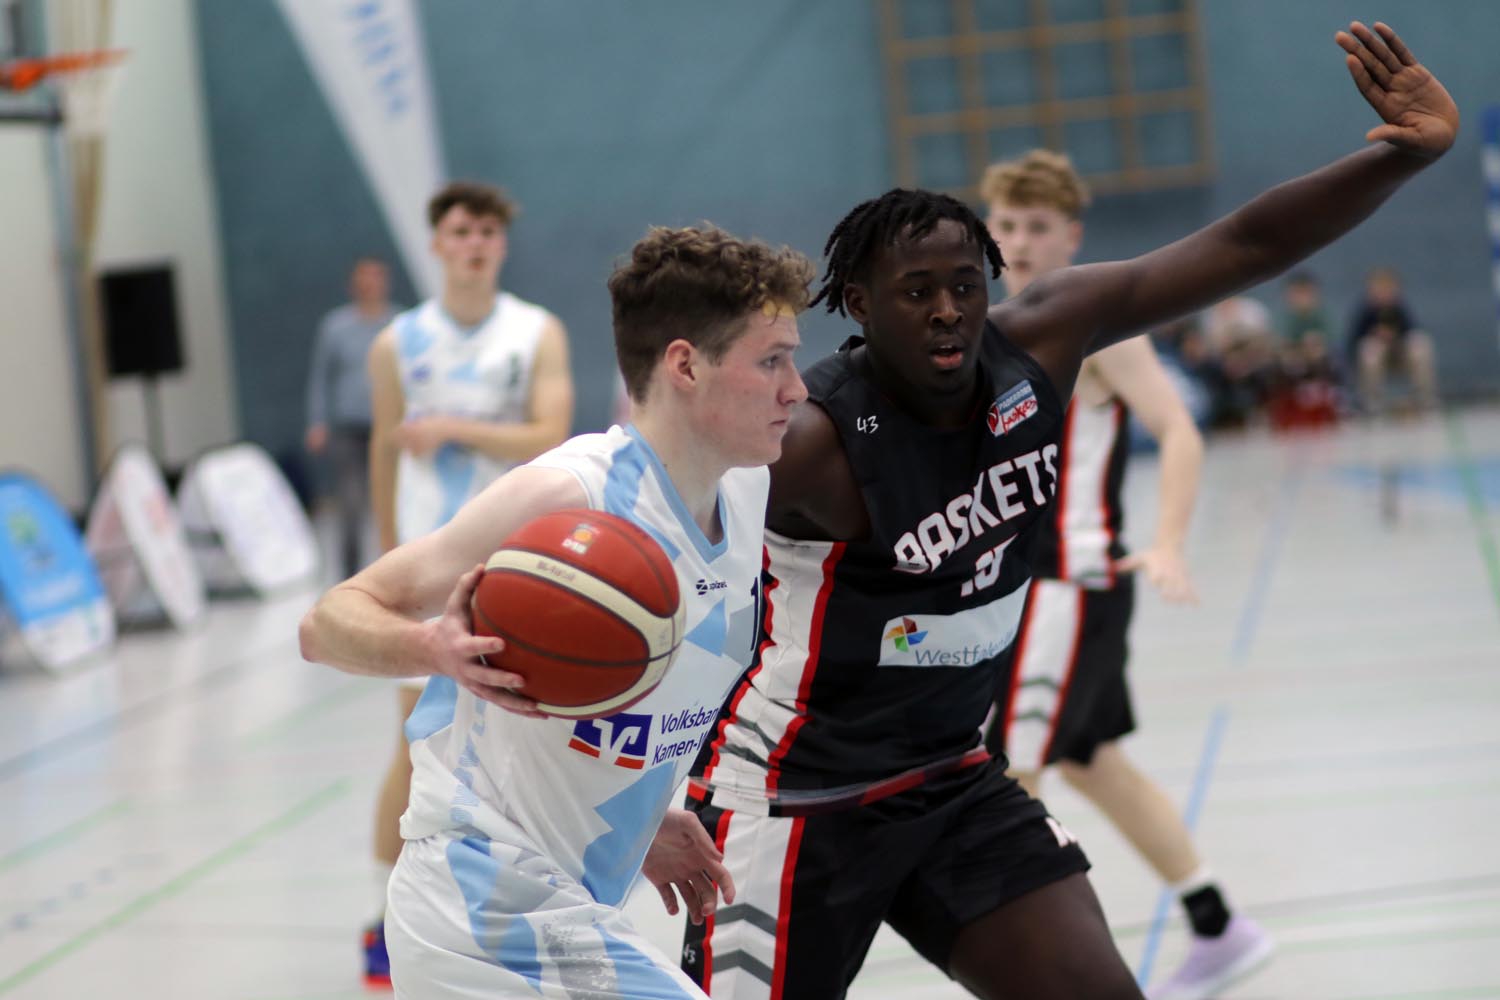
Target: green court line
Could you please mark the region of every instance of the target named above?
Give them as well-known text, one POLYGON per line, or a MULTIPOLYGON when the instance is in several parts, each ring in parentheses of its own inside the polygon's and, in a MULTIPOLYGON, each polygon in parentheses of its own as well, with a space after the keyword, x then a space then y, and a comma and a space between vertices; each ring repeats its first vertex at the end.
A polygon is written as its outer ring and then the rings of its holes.
POLYGON ((1482 940, 1493 941, 1500 938, 1500 923, 1487 925, 1443 928, 1420 932, 1404 931, 1360 934, 1308 941, 1278 941, 1276 947, 1281 952, 1312 952, 1356 949, 1366 950, 1374 946, 1387 947, 1406 947, 1430 943, 1448 943, 1464 940, 1482 940))
POLYGON ((1264 813, 1276 809, 1298 809, 1328 807, 1360 806, 1387 801, 1405 803, 1417 800, 1459 798, 1500 793, 1500 780, 1477 781, 1466 779, 1449 782, 1403 785, 1388 785, 1340 792, 1276 793, 1265 795, 1244 795, 1214 803, 1216 811, 1264 813))
POLYGON ((1459 988, 1443 990, 1393 994, 1365 995, 1354 997, 1340 998, 1340 1000, 1491 1000, 1500 995, 1500 983, 1491 986, 1459 988))
MULTIPOLYGON (((1462 912, 1489 915, 1500 911, 1500 897, 1469 900, 1417 900, 1362 904, 1357 906, 1342 904, 1302 913, 1278 914, 1273 910, 1274 904, 1247 907, 1250 913, 1266 927, 1277 931, 1378 922, 1385 923, 1434 917, 1450 916, 1462 912)), ((1110 928, 1117 941, 1142 937, 1149 928, 1144 924, 1110 928)), ((1168 921, 1174 929, 1185 930, 1186 924, 1179 913, 1168 921)))
POLYGON ((16 849, 0 857, 0 871, 4 871, 71 842, 92 829, 129 811, 133 807, 129 799, 121 799, 81 818, 72 823, 29 844, 16 849))
POLYGON ((276 818, 249 833, 158 887, 137 897, 115 912, 0 981, 0 994, 4 994, 29 981, 110 931, 117 929, 161 902, 181 894, 195 883, 241 857, 271 838, 301 823, 349 791, 351 786, 350 778, 341 778, 307 797, 276 818))
POLYGON ((251 732, 240 738, 241 745, 247 748, 255 748, 273 739, 284 735, 302 725, 324 717, 326 713, 347 703, 351 703, 381 690, 390 690, 393 686, 366 679, 356 679, 342 685, 302 707, 251 732))
POLYGON ((1477 536, 1481 555, 1486 567, 1492 596, 1498 612, 1500 609, 1500 548, 1491 530, 1485 501, 1479 483, 1463 423, 1451 408, 1444 412, 1449 446, 1466 493, 1470 512, 1477 536))

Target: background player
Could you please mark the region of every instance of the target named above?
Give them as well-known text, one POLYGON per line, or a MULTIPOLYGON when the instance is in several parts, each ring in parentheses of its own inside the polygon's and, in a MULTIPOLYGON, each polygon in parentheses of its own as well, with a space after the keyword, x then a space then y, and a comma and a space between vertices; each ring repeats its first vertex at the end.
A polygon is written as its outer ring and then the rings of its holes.
MULTIPOLYGON (((1004 661, 987 747, 1009 760, 1011 774, 1038 799, 1042 769, 1055 763, 1066 780, 1102 810, 1182 899, 1195 941, 1184 966, 1153 997, 1207 997, 1269 956, 1271 940, 1253 920, 1230 912, 1220 889, 1196 853, 1188 830, 1169 796, 1130 761, 1116 741, 1135 727, 1125 675, 1128 630, 1134 603, 1134 573, 1139 572, 1170 601, 1196 600, 1183 552, 1201 467, 1202 437, 1147 336, 1137 336, 1098 351, 1084 360, 1066 413, 1054 509, 1038 523, 1029 553, 1033 578, 1016 641, 1004 661), (1132 413, 1160 445, 1160 507, 1154 539, 1147 548, 1128 557, 1121 542, 1123 481, 1129 449, 1128 418, 1132 413)), ((1065 156, 1038 149, 1015 161, 994 164, 981 181, 989 231, 1006 252, 1005 288, 1010 297, 1021 295, 1032 281, 1072 264, 1084 233, 1080 215, 1088 200, 1087 189, 1065 156)))
POLYGON ((1083 872, 1088 865, 1073 839, 977 745, 1002 654, 1016 634, 1031 570, 1015 541, 1051 504, 1064 411, 1086 354, 1263 281, 1346 232, 1452 144, 1459 115, 1448 94, 1385 25, 1337 35, 1358 89, 1386 122, 1366 135, 1382 142, 1271 190, 1194 235, 1136 259, 1060 269, 1032 282, 1023 294, 989 309, 984 264, 998 275, 1001 253, 974 213, 946 196, 898 190, 856 207, 833 231, 821 300, 853 317, 864 332, 805 373, 812 405, 799 408, 773 473, 768 510, 767 631, 759 663, 735 689, 692 792, 699 819, 721 849, 738 891, 735 907, 688 931, 684 964, 714 997, 839 997, 853 979, 882 919, 978 997, 1139 997, 1083 872))
MULTIPOLYGON (((565 440, 570 430, 574 401, 566 330, 553 314, 497 287, 508 249, 508 228, 517 208, 500 190, 484 184, 454 181, 434 194, 428 206, 433 252, 443 267, 442 295, 399 315, 377 338, 368 356, 373 398, 371 465, 372 499, 382 552, 436 529, 498 476, 565 440)), ((375 889, 383 913, 386 884, 401 847, 398 822, 408 800, 412 766, 404 737, 400 734, 376 804, 374 821, 375 889)), ((379 984, 389 975, 380 916, 365 932, 366 979, 379 984)), ((398 692, 400 720, 408 718, 421 692, 420 680, 403 684, 398 692)))
POLYGON ((618 909, 693 754, 652 760, 654 747, 708 734, 722 697, 748 664, 754 645, 767 475, 763 465, 777 457, 792 408, 806 393, 792 360, 812 269, 804 257, 709 229, 657 230, 642 240, 610 280, 617 350, 632 398, 633 426, 576 438, 492 484, 438 531, 403 545, 322 598, 301 626, 304 656, 355 672, 394 676, 437 674, 408 725, 416 774, 402 829, 407 841, 391 883, 387 923, 397 995, 426 998, 514 995, 645 999, 699 995, 674 964, 638 937, 618 909), (474 659, 504 648, 500 640, 471 635, 467 608, 485 559, 516 527, 548 511, 588 506, 631 519, 662 540, 674 563, 688 612, 680 657, 657 688, 625 713, 591 722, 542 717, 525 698, 520 677, 474 659), (571 747, 593 729, 627 723, 646 726, 642 768, 617 767, 611 754, 585 754, 571 747), (660 719, 702 716, 701 722, 666 733, 660 719), (727 585, 699 593, 693 582, 706 577, 727 585), (497 718, 489 700, 520 713, 497 718))

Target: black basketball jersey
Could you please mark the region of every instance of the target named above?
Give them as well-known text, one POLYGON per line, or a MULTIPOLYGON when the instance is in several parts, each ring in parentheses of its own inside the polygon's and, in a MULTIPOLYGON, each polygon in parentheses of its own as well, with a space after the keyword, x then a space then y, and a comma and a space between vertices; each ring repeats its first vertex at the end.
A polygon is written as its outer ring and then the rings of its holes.
POLYGON ((963 428, 942 431, 917 422, 884 397, 851 362, 857 337, 804 373, 811 400, 823 407, 835 425, 870 517, 869 538, 848 542, 790 540, 767 531, 763 631, 759 659, 736 688, 702 757, 696 790, 743 809, 816 799, 894 779, 915 784, 923 771, 960 759, 979 745, 979 728, 993 698, 997 660, 1015 637, 1030 574, 1023 532, 1041 518, 1054 493, 1063 408, 1045 371, 987 323, 978 359, 983 401, 963 428))
POLYGON ((1125 554, 1120 538, 1123 521, 1121 495, 1129 448, 1127 428, 1128 410, 1114 397, 1100 405, 1083 405, 1076 398, 1067 406, 1059 466, 1059 482, 1055 504, 1038 525, 1030 556, 1035 576, 1065 580, 1090 589, 1109 589, 1116 584, 1113 562, 1125 554))

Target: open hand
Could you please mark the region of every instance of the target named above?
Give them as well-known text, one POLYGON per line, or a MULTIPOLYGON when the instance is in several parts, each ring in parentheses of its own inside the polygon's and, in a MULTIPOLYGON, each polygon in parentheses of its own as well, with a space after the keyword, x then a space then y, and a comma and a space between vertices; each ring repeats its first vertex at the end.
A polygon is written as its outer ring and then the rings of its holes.
POLYGON ((1139 572, 1168 602, 1197 604, 1198 598, 1184 559, 1177 551, 1167 548, 1151 548, 1127 556, 1115 562, 1114 567, 1118 573, 1139 572))
POLYGON ((694 814, 685 810, 675 809, 668 811, 647 852, 641 871, 658 890, 669 915, 678 914, 677 897, 679 893, 687 907, 689 920, 696 925, 716 911, 720 892, 727 905, 735 899, 735 887, 730 873, 722 864, 723 856, 694 814))
POLYGON ((474 592, 484 572, 484 565, 478 565, 458 579, 441 616, 427 623, 429 653, 434 671, 450 677, 461 687, 484 700, 521 715, 540 718, 546 715, 539 711, 534 700, 516 692, 525 684, 522 675, 487 665, 481 658, 503 652, 505 642, 497 637, 474 635, 470 625, 470 606, 474 592))
POLYGON ((1386 123, 1367 132, 1367 140, 1388 142, 1415 155, 1433 159, 1443 154, 1454 142, 1459 122, 1458 109, 1446 89, 1415 57, 1391 28, 1377 21, 1373 31, 1359 22, 1352 22, 1348 32, 1339 31, 1334 39, 1346 52, 1346 63, 1359 91, 1386 123))

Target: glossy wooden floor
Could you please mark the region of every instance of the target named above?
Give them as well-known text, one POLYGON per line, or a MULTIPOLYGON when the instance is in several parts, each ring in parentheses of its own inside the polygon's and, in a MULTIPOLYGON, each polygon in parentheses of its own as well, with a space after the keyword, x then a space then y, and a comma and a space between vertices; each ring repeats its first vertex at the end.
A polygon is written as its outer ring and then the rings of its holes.
MULTIPOLYGON (((1255 434, 1212 440, 1190 552, 1204 601, 1197 609, 1166 608, 1150 594, 1140 600, 1131 670, 1141 728, 1127 748, 1178 799, 1233 900, 1272 930, 1280 947, 1272 965, 1225 997, 1348 1000, 1500 997, 1500 409, 1479 409, 1407 423, 1358 425, 1300 440, 1255 434)), ((128 634, 110 660, 58 679, 13 669, 0 676, 0 998, 200 998, 300 1000, 369 997, 357 979, 356 929, 370 908, 368 854, 371 801, 397 727, 392 688, 301 662, 293 628, 311 593, 270 601, 216 603, 206 626, 191 634, 128 634)), ((1092 877, 1128 962, 1151 981, 1168 974, 1186 947, 1184 926, 1142 864, 1091 809, 1056 780, 1045 791, 1050 808, 1081 838, 1095 865, 1092 877)), ((936 998, 966 995, 882 931, 851 997, 936 998)), ((1154 520, 1154 462, 1143 458, 1132 471, 1129 537, 1143 540, 1154 520)), ((650 893, 629 903, 638 923, 674 953, 679 932, 650 893)))

